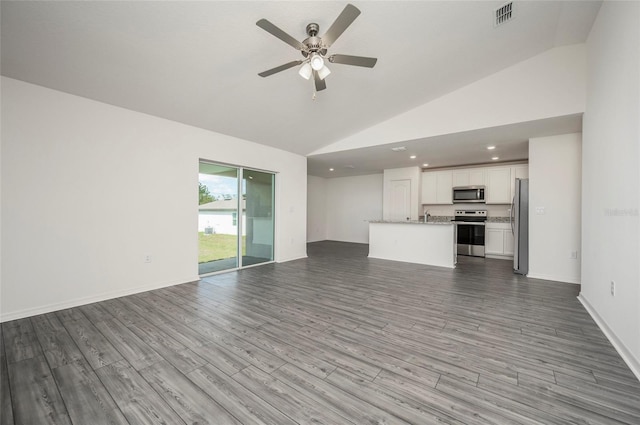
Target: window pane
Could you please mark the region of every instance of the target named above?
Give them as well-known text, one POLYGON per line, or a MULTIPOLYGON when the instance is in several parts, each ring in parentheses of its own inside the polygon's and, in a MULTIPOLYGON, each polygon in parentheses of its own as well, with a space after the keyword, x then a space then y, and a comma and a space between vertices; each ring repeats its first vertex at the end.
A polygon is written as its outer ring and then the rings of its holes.
POLYGON ((199 249, 198 267, 199 275, 238 267, 238 258, 237 254, 238 238, 238 170, 237 168, 201 162, 199 170, 199 217, 198 221, 199 249))
POLYGON ((246 213, 244 223, 244 229, 246 236, 243 247, 243 266, 273 261, 274 255, 274 174, 244 169, 243 176, 242 194, 246 207, 246 213))

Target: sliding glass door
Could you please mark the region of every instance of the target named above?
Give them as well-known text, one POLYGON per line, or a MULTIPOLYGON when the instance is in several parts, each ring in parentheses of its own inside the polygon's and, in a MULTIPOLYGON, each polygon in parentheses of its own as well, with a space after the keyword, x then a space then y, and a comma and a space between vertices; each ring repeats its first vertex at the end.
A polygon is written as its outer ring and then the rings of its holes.
POLYGON ((273 261, 274 249, 274 174, 247 169, 243 169, 243 198, 246 202, 244 226, 243 230, 245 235, 242 260, 244 266, 273 261))
POLYGON ((201 161, 199 165, 199 203, 198 232, 199 244, 198 267, 200 275, 273 261, 274 221, 274 174, 266 172, 201 161))

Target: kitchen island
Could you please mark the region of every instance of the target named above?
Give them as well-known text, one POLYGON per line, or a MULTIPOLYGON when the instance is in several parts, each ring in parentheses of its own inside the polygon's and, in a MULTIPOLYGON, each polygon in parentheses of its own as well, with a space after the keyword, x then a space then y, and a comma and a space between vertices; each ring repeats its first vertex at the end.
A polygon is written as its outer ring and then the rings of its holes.
POLYGON ((369 257, 374 258, 453 268, 456 263, 456 226, 449 222, 430 222, 426 223, 418 221, 371 221, 369 225, 369 257))

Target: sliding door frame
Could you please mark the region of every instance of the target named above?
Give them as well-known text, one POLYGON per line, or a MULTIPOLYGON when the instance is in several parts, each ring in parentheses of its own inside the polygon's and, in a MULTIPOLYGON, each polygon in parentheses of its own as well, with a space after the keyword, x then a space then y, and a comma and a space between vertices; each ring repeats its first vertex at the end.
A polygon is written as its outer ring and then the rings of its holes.
POLYGON ((200 158, 198 164, 202 163, 228 167, 237 169, 237 192, 238 194, 236 202, 237 210, 237 244, 236 248, 237 262, 237 267, 200 274, 198 276, 203 277, 260 266, 262 265, 275 263, 276 241, 276 223, 277 219, 276 214, 277 190, 277 172, 252 167, 248 167, 200 158), (245 170, 249 170, 272 175, 272 215, 273 219, 272 228, 271 260, 255 264, 251 264, 246 266, 243 263, 243 240, 242 236, 245 220, 242 207, 243 201, 243 183, 245 170))

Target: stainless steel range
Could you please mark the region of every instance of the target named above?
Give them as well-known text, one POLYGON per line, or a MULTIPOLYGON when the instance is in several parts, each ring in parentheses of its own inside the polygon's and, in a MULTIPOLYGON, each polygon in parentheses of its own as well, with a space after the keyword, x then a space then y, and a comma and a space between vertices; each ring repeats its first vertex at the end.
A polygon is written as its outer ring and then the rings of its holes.
POLYGON ((456 210, 453 221, 457 226, 457 253, 461 255, 485 257, 485 226, 487 218, 487 210, 456 210))

